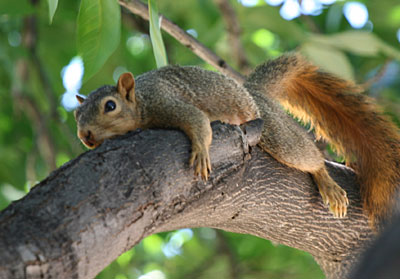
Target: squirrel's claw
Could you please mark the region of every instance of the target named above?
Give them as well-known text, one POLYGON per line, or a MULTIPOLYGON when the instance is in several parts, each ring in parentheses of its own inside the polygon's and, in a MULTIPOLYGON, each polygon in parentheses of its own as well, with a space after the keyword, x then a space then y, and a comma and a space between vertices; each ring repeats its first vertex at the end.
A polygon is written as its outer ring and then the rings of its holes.
POLYGON ((192 151, 191 156, 189 162, 190 166, 195 168, 194 173, 196 176, 201 175, 201 176, 204 181, 208 180, 208 176, 211 171, 211 164, 209 154, 207 148, 202 148, 204 149, 194 150, 192 151))
POLYGON ((329 209, 335 218, 344 218, 347 213, 347 207, 349 204, 346 191, 341 188, 328 174, 325 168, 323 168, 316 173, 315 172, 313 176, 317 185, 322 198, 324 204, 328 205, 329 209))
POLYGON ((336 219, 337 218, 344 218, 347 214, 347 207, 349 203, 346 192, 339 186, 335 183, 336 184, 329 185, 328 187, 320 187, 320 194, 321 194, 323 201, 325 205, 329 205, 329 209, 336 219), (321 188, 323 189, 322 191, 321 188))

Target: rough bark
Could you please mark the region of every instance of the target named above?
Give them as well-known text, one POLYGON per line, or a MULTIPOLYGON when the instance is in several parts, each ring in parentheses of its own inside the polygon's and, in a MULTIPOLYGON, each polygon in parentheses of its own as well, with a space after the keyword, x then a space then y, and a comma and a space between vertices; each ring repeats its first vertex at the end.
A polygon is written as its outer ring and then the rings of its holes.
POLYGON ((350 202, 347 218, 335 220, 322 203, 316 187, 310 176, 282 165, 255 146, 250 148, 248 142, 256 142, 260 126, 255 121, 244 133, 237 127, 217 123, 213 125, 213 143, 211 150, 213 170, 208 182, 201 181, 193 176, 192 170, 188 165, 190 142, 182 132, 171 130, 147 130, 139 133, 135 132, 106 142, 96 149, 83 154, 52 173, 49 177, 33 188, 27 196, 11 205, 0 214, 0 278, 92 278, 119 255, 133 246, 146 236, 154 233, 188 227, 210 227, 235 232, 254 235, 310 252, 321 266, 329 278, 343 278, 363 247, 371 238, 372 234, 367 224, 367 218, 362 212, 354 175, 350 170, 337 164, 327 163, 333 177, 347 190, 350 202))

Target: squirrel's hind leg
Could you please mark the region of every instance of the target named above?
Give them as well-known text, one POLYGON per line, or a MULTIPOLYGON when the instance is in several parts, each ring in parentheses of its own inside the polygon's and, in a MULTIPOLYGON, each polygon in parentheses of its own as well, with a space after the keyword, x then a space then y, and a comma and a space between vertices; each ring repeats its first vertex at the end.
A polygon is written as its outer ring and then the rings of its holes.
POLYGON ((345 217, 347 212, 348 200, 346 193, 329 175, 326 169, 323 155, 316 146, 303 129, 296 123, 275 103, 257 94, 253 95, 260 110, 261 116, 264 121, 264 126, 259 146, 280 162, 288 166, 311 174, 312 175, 322 197, 324 204, 329 204, 329 209, 335 217, 340 218, 345 217))

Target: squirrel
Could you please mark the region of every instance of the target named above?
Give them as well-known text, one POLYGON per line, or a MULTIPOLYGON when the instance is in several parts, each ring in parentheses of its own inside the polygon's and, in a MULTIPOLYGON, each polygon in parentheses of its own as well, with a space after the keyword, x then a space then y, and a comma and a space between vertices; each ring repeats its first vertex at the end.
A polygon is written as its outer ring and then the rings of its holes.
POLYGON ((323 155, 301 127, 283 110, 282 106, 290 111, 292 115, 311 124, 317 136, 328 140, 345 159, 347 164, 355 170, 359 181, 363 206, 368 215, 372 226, 376 227, 392 213, 393 197, 400 182, 400 136, 398 128, 380 111, 370 98, 362 94, 362 87, 321 70, 298 54, 287 54, 257 66, 242 85, 221 74, 192 66, 167 66, 139 75, 135 80, 131 73, 125 73, 120 76, 116 86, 106 85, 94 91, 86 98, 76 95, 80 104, 75 111, 79 139, 89 148, 93 148, 101 144, 104 140, 136 129, 161 128, 176 128, 181 130, 190 138, 192 147, 189 163, 194 167, 194 173, 206 180, 211 169, 209 150, 212 138, 211 122, 217 120, 230 124, 239 125, 255 118, 262 118, 264 122, 259 146, 281 163, 312 175, 324 202, 335 217, 346 217, 348 202, 346 192, 329 175, 325 167, 323 155))

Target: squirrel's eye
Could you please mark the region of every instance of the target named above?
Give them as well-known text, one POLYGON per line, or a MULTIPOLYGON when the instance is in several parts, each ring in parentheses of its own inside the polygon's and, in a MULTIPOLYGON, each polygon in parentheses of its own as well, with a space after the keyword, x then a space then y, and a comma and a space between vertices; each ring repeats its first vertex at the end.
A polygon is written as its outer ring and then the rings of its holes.
POLYGON ((115 110, 116 106, 115 102, 110 100, 106 102, 105 105, 105 112, 109 112, 115 110))

